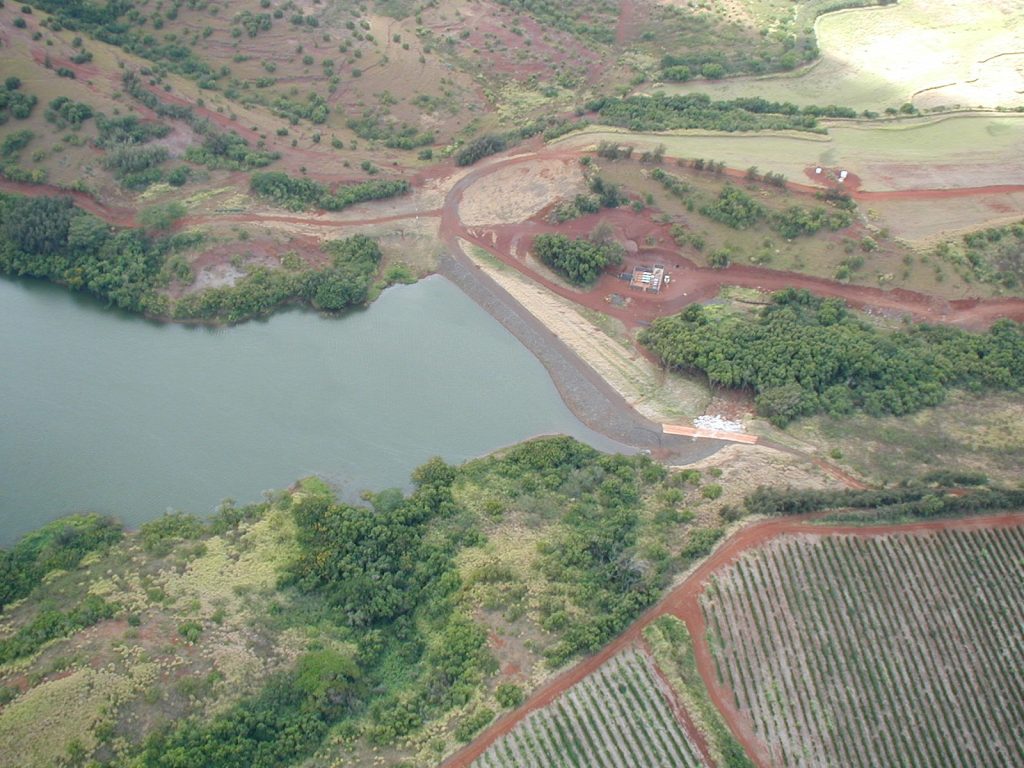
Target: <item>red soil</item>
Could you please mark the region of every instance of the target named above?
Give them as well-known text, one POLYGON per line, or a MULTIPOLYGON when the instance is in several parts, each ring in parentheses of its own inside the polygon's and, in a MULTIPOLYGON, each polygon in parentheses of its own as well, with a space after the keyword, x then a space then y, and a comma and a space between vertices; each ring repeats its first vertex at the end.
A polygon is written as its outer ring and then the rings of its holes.
MULTIPOLYGON (((454 185, 446 200, 442 216, 441 238, 455 248, 457 236, 474 243, 550 290, 583 306, 615 317, 632 327, 647 325, 657 317, 677 313, 690 304, 713 299, 724 286, 736 285, 770 291, 800 287, 820 296, 841 298, 855 309, 895 316, 908 315, 916 321, 949 324, 971 329, 984 329, 1002 317, 1024 322, 1024 300, 1015 298, 990 300, 972 299, 950 301, 905 289, 886 289, 843 284, 827 279, 745 265, 732 265, 725 269, 700 268, 671 248, 638 246, 637 252, 628 256, 621 270, 629 273, 636 264, 664 263, 673 281, 657 295, 632 290, 615 275, 605 273, 591 290, 585 293, 556 282, 527 262, 523 256, 535 236, 553 230, 572 236, 587 235, 600 220, 610 223, 619 239, 641 244, 650 234, 661 243, 670 239, 668 225, 659 225, 625 207, 577 219, 554 227, 538 216, 520 224, 468 228, 458 218, 458 208, 464 191, 483 176, 510 165, 534 161, 535 155, 526 154, 494 162, 470 172, 454 185), (610 300, 617 295, 622 302, 610 300)), ((932 193, 947 197, 988 193, 992 187, 955 190, 926 190, 921 193, 926 200, 932 193)), ((576 158, 578 154, 569 150, 544 153, 546 158, 576 158)), ((879 195, 913 196, 913 191, 871 193, 856 191, 854 196, 879 195)), ((851 174, 847 179, 848 189, 857 190, 860 181, 851 174)), ((795 191, 816 191, 814 187, 789 183, 795 191)), ((729 176, 741 175, 739 171, 729 170, 729 176)))
POLYGON ((760 768, 769 768, 767 751, 754 734, 750 723, 734 708, 732 692, 717 680, 710 649, 705 638, 706 625, 698 600, 713 573, 736 562, 742 554, 782 535, 793 534, 872 536, 899 533, 921 534, 950 529, 963 530, 1006 528, 1024 525, 1024 513, 882 526, 820 525, 809 522, 824 513, 771 519, 749 525, 735 533, 677 587, 646 612, 619 637, 599 652, 553 678, 543 685, 519 708, 502 716, 475 740, 444 762, 442 768, 466 768, 502 736, 509 732, 528 715, 549 705, 568 689, 588 676, 615 655, 642 640, 642 631, 655 619, 666 614, 674 615, 685 623, 693 641, 697 667, 711 698, 749 755, 760 768))
POLYGON ((15 182, 0 177, 0 190, 16 194, 34 197, 71 197, 80 208, 101 218, 111 224, 122 227, 130 227, 135 225, 135 210, 103 204, 90 195, 82 192, 62 189, 51 185, 20 182, 15 182))

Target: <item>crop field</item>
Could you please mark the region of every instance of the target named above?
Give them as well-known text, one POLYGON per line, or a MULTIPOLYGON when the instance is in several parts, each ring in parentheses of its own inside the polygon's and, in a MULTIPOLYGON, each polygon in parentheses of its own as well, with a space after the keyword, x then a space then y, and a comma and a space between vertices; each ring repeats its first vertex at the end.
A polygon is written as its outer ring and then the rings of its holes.
POLYGON ((717 576, 701 598, 720 680, 731 688, 740 715, 749 719, 776 766, 1007 766, 1024 764, 1024 569, 1024 526, 991 529, 949 530, 927 534, 786 536, 751 552, 717 576))
POLYGON ((905 0, 883 8, 853 9, 820 16, 815 26, 822 59, 808 69, 788 74, 717 81, 697 80, 682 84, 662 85, 657 88, 669 93, 704 92, 717 99, 756 95, 772 100, 784 100, 803 105, 821 103, 823 99, 856 109, 880 111, 910 102, 919 108, 1020 106, 1024 101, 1019 67, 1024 46, 1024 13, 1014 0, 999 0, 982 4, 967 0, 905 0))
POLYGON ((666 686, 659 681, 648 656, 634 651, 626 651, 610 660, 593 674, 566 692, 548 707, 532 714, 501 738, 473 764, 474 768, 579 766, 617 768, 644 766, 648 768, 697 768, 705 765, 697 749, 679 724, 666 697, 666 686))

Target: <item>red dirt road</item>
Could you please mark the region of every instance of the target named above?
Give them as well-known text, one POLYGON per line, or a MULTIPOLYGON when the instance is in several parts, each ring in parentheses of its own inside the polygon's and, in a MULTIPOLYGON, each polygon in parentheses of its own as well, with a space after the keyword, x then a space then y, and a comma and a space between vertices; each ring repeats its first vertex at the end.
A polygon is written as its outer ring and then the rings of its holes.
MULTIPOLYGON (((948 300, 909 290, 850 285, 822 278, 746 265, 731 265, 725 269, 700 268, 673 249, 664 247, 644 248, 637 255, 628 257, 624 271, 639 263, 664 262, 668 267, 673 282, 655 295, 630 290, 627 284, 606 272, 589 292, 582 292, 556 282, 532 266, 523 257, 534 237, 547 231, 557 231, 570 236, 589 232, 599 220, 609 222, 620 236, 640 244, 650 234, 662 242, 671 241, 667 225, 660 225, 626 208, 607 211, 555 227, 547 224, 540 215, 520 224, 466 227, 459 217, 459 207, 465 190, 486 176, 508 166, 535 161, 539 155, 546 159, 575 159, 582 153, 570 150, 557 150, 523 154, 491 162, 470 172, 453 186, 445 200, 441 221, 441 239, 456 248, 456 238, 466 239, 558 295, 596 311, 613 316, 632 327, 647 325, 657 317, 677 313, 690 304, 713 299, 724 286, 739 286, 771 291, 800 287, 820 296, 840 298, 856 309, 894 316, 910 315, 915 321, 954 325, 973 330, 985 329, 998 319, 1009 318, 1024 323, 1024 298, 948 300), (614 293, 629 300, 625 307, 610 303, 606 298, 614 293)), ((875 196, 912 197, 918 194, 924 199, 990 193, 994 188, 884 192, 863 192, 855 176, 849 176, 847 189, 857 198, 875 196)), ((801 192, 817 192, 821 187, 789 183, 788 187, 801 192)))
POLYGON ((510 731, 528 715, 549 705, 568 689, 592 673, 612 657, 634 644, 642 641, 642 631, 655 619, 665 614, 673 615, 685 623, 693 640, 697 666, 712 700, 750 756, 760 768, 770 768, 766 750, 754 734, 751 725, 733 706, 731 691, 717 681, 710 649, 705 638, 706 625, 699 603, 699 598, 712 574, 736 561, 745 552, 780 536, 791 534, 874 536, 897 533, 910 534, 926 534, 948 529, 967 530, 1016 527, 1024 524, 1024 514, 1016 513, 971 518, 873 526, 839 525, 818 525, 810 521, 824 513, 771 519, 746 526, 735 533, 681 583, 631 625, 625 632, 599 652, 551 679, 529 697, 523 705, 499 718, 475 740, 442 763, 442 768, 467 768, 499 738, 510 731))

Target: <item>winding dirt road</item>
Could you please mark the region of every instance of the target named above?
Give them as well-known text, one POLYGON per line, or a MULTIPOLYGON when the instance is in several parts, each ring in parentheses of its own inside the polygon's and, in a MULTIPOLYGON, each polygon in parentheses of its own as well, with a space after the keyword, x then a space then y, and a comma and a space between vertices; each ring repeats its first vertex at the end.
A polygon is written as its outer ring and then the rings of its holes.
POLYGON ((1017 527, 1024 524, 1024 513, 890 525, 869 526, 816 524, 811 521, 827 513, 764 520, 741 528, 719 547, 679 585, 640 617, 622 634, 598 653, 551 679, 531 695, 523 705, 499 718, 476 739, 442 763, 440 768, 467 768, 499 738, 511 730, 528 715, 549 705, 569 688, 581 681, 618 653, 642 641, 642 631, 653 621, 664 614, 675 616, 685 623, 693 641, 697 666, 711 698, 751 757, 760 768, 771 768, 766 751, 754 733, 751 724, 735 709, 731 692, 717 680, 710 648, 706 640, 706 624, 698 601, 713 573, 736 562, 743 553, 782 535, 802 534, 868 537, 890 534, 926 534, 949 529, 968 530, 1017 527))

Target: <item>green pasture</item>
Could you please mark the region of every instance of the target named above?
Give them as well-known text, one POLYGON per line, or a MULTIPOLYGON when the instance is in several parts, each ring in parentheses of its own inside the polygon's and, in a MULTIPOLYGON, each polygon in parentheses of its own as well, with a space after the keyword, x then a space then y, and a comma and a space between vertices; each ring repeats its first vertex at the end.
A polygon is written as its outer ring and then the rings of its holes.
POLYGON ((801 105, 831 103, 863 110, 881 111, 910 101, 921 107, 987 107, 1024 105, 1021 77, 1014 68, 1021 60, 1007 54, 1021 50, 1024 16, 1019 3, 1009 0, 980 3, 969 0, 903 0, 897 5, 837 11, 820 16, 814 26, 822 58, 813 65, 796 72, 778 75, 658 85, 655 89, 670 93, 704 92, 719 100, 754 95, 801 105))

